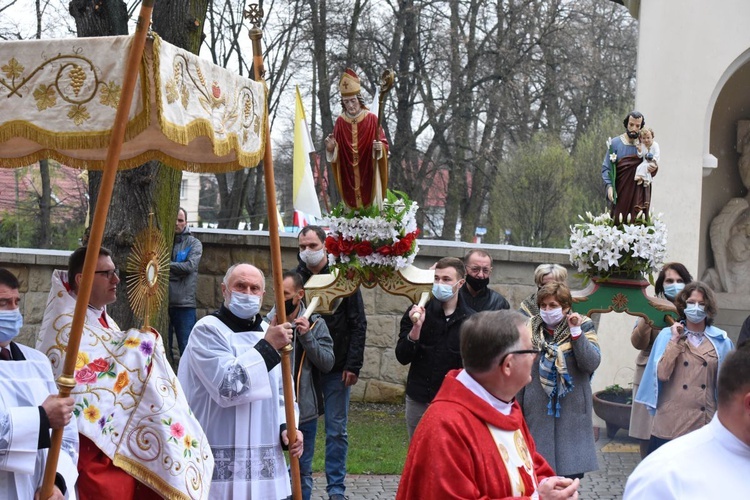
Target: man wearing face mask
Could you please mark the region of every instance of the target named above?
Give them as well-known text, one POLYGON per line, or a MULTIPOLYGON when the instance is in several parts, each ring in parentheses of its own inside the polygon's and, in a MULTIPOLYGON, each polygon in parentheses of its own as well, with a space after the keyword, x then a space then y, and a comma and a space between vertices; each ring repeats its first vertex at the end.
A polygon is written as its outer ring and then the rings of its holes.
MULTIPOLYGON (((324 406, 321 382, 321 375, 329 372, 334 364, 333 343, 326 324, 319 314, 313 313, 308 320, 304 317, 306 309, 303 301, 305 294, 302 277, 294 271, 283 272, 284 304, 287 320, 291 321, 295 327, 292 376, 295 381, 296 398, 300 409, 299 429, 302 433, 306 444, 300 462, 300 470, 303 500, 310 500, 313 485, 312 465, 318 417, 324 414, 324 406)), ((267 321, 272 322, 276 315, 275 306, 268 314, 267 321)))
POLYGON ((56 500, 62 499, 69 489, 72 493, 78 475, 76 466, 78 455, 78 432, 72 416, 74 401, 73 397, 59 398, 48 359, 38 351, 13 341, 19 333, 23 320, 19 309, 20 299, 18 279, 9 271, 0 267, 0 381, 0 475, 0 497, 6 499, 32 499, 40 487, 50 441, 50 430, 64 428, 62 445, 52 498, 56 500))
MULTIPOLYGON (((363 364, 367 324, 361 292, 357 290, 354 294, 341 300, 340 304, 332 314, 322 315, 332 337, 335 359, 333 367, 329 373, 320 375, 325 407, 326 453, 325 464, 327 483, 327 492, 331 500, 343 500, 345 493, 346 462, 348 450, 348 440, 347 427, 350 387, 357 383, 359 372, 363 364)), ((298 258, 299 262, 296 272, 300 274, 306 283, 313 274, 329 274, 329 270, 324 245, 326 234, 322 227, 310 225, 302 228, 298 236, 299 254, 298 258)))
MULTIPOLYGON (((211 498, 250 498, 277 499, 286 498, 291 494, 290 481, 283 454, 283 447, 289 443, 285 423, 280 350, 292 341, 292 324, 270 325, 262 321, 260 306, 265 290, 265 276, 256 266, 242 263, 231 266, 227 271, 221 286, 224 301, 219 310, 204 317, 196 323, 178 369, 178 378, 184 388, 189 404, 206 432, 216 462, 211 487, 211 498)), ((289 452, 300 458, 303 450, 303 435, 298 429, 296 443, 289 452)))
POLYGON ((446 257, 437 261, 431 298, 424 307, 413 305, 406 312, 401 320, 399 337, 395 351, 398 361, 404 365, 410 364, 406 388, 406 422, 410 441, 422 416, 442 385, 443 380, 448 372, 462 367, 460 348, 460 328, 464 321, 476 311, 467 306, 459 291, 465 280, 465 266, 461 260, 453 257, 446 257), (413 323, 412 318, 416 313, 420 314, 418 320, 413 323))
POLYGON ((510 307, 508 301, 499 293, 489 288, 489 279, 492 272, 492 259, 488 253, 482 250, 474 249, 467 253, 464 259, 466 270, 465 284, 460 289, 460 293, 461 297, 470 308, 478 312, 506 309, 510 307))
MULTIPOLYGON (((612 139, 610 146, 605 154, 601 170, 601 175, 606 188, 608 200, 613 204, 611 212, 612 217, 618 222, 622 216, 622 221, 634 220, 641 212, 648 217, 651 195, 651 186, 637 185, 635 179, 635 172, 642 161, 638 156, 639 132, 645 125, 645 118, 639 111, 631 111, 622 122, 626 132, 612 139)), ((647 170, 653 176, 657 174, 658 166, 655 161, 647 170)))

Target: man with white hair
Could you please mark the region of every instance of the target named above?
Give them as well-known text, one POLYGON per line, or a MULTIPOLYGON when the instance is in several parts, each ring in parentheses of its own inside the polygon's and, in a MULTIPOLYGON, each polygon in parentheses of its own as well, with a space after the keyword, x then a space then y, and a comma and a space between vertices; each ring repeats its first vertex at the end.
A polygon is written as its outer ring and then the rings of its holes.
MULTIPOLYGON (((291 494, 289 477, 282 450, 288 442, 285 420, 282 379, 279 350, 292 341, 292 326, 288 323, 270 326, 261 319, 260 308, 265 289, 265 279, 261 270, 250 264, 236 264, 228 269, 221 286, 224 301, 219 310, 199 320, 193 329, 179 366, 178 377, 185 390, 189 404, 203 427, 211 445, 215 461, 211 490, 212 497, 227 499, 275 499, 286 498, 291 494)), ((297 440, 290 450, 291 454, 298 457, 303 453, 302 433, 297 430, 297 440)))

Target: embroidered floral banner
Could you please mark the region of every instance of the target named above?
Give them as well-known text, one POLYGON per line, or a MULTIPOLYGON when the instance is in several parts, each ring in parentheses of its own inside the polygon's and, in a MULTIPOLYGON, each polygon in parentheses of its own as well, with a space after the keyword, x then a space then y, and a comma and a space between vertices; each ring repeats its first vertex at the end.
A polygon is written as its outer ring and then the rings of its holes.
MULTIPOLYGON (((133 36, 3 42, 0 47, 0 167, 24 166, 45 158, 53 158, 69 166, 98 170, 103 167, 125 75, 126 60, 133 36)), ((163 41, 155 35, 153 40, 148 40, 126 130, 126 138, 120 159, 119 169, 133 168, 154 158, 175 168, 203 172, 223 172, 256 165, 263 156, 267 90, 265 84, 242 77, 163 41)))
MULTIPOLYGON (((71 395, 75 398, 74 412, 80 433, 89 438, 118 466, 159 493, 163 498, 181 500, 208 500, 214 463, 209 443, 198 421, 190 410, 180 384, 166 359, 162 339, 152 332, 133 329, 123 332, 114 323, 105 328, 99 321, 99 312, 89 309, 83 330, 74 376, 77 384, 71 395)), ((76 301, 65 288, 66 272, 57 270, 53 273, 50 294, 37 340, 37 348, 49 357, 55 377, 60 377, 76 301)))

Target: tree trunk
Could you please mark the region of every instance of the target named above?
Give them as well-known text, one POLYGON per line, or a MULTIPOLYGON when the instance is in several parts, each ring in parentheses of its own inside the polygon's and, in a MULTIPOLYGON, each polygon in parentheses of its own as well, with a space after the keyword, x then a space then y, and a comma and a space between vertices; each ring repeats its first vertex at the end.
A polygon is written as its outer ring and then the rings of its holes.
MULTIPOLYGON (((179 203, 179 190, 182 172, 153 161, 134 169, 118 173, 102 245, 113 251, 115 263, 121 270, 125 271, 127 258, 138 233, 147 227, 149 213, 154 213, 154 224, 163 234, 170 249, 174 235, 175 216, 179 203)), ((197 54, 200 45, 207 6, 206 0, 157 1, 153 15, 153 28, 166 41, 197 54)), ((79 0, 71 0, 70 11, 75 20, 79 37, 116 35, 127 34, 127 14, 125 4, 119 0, 105 0, 95 3, 79 0)), ((118 292, 119 300, 107 309, 122 328, 141 326, 141 320, 134 318, 126 300, 126 271, 122 272, 118 292)), ((160 331, 166 333, 168 327, 167 304, 165 300, 151 323, 160 331)), ((90 174, 91 214, 95 212, 101 173, 90 174)))
POLYGON ((49 248, 50 244, 51 199, 51 187, 49 165, 47 158, 39 161, 41 184, 41 194, 39 199, 40 217, 40 223, 37 244, 39 248, 49 248))
MULTIPOLYGON (((323 139, 333 132, 334 117, 331 105, 331 96, 327 47, 327 0, 309 0, 311 11, 312 45, 313 56, 317 73, 317 99, 320 110, 321 139, 323 139)), ((322 146, 316 149, 322 151, 320 161, 321 176, 329 179, 327 196, 333 208, 341 199, 335 185, 331 171, 325 157, 325 148, 322 146)))

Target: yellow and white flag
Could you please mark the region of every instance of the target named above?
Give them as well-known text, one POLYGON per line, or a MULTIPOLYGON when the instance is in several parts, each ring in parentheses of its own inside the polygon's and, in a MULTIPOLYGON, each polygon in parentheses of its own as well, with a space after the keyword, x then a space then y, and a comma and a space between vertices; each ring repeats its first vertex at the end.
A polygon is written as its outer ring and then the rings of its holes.
POLYGON ((321 217, 320 205, 316 194, 310 161, 310 153, 314 151, 298 86, 296 92, 296 106, 294 134, 293 179, 293 205, 294 209, 310 214, 317 218, 321 217))

